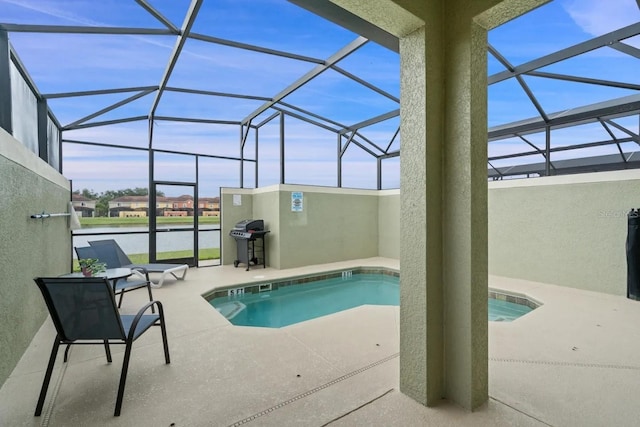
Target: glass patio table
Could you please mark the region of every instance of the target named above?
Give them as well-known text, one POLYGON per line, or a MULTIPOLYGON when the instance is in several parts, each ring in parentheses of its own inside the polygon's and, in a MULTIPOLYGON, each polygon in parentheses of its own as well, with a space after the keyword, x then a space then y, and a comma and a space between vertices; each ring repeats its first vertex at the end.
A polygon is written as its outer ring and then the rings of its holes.
MULTIPOLYGON (((113 283, 118 280, 129 277, 133 274, 131 269, 127 268, 112 268, 110 269, 106 269, 106 271, 90 277, 105 277, 113 283)), ((75 272, 62 275, 59 277, 85 277, 82 272, 75 272)))
MULTIPOLYGON (((132 270, 129 268, 110 268, 103 272, 89 277, 106 277, 111 284, 114 295, 117 293, 116 286, 117 281, 121 279, 125 279, 133 274, 132 270)), ((73 272, 59 276, 62 277, 87 277, 81 272, 73 272)))

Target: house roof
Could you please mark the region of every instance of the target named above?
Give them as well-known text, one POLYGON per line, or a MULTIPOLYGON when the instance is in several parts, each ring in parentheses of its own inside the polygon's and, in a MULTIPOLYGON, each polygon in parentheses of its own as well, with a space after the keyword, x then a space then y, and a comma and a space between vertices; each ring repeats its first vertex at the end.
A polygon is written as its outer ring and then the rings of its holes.
POLYGON ((147 202, 148 200, 148 196, 120 196, 122 197, 115 198, 110 201, 114 202, 147 202))

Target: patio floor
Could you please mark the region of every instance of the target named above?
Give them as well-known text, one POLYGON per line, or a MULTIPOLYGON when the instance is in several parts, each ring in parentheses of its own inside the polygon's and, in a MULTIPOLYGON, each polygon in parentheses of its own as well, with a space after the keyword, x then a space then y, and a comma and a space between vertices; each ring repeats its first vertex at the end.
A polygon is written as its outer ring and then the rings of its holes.
MULTIPOLYGON (((8 380, 0 390, 0 426, 79 426, 98 425, 121 426, 387 426, 638 426, 640 410, 636 400, 640 394, 640 303, 621 297, 499 277, 489 277, 491 287, 528 294, 545 305, 511 323, 490 322, 489 331, 489 402, 473 414, 445 401, 433 409, 422 406, 400 393, 398 380, 399 362, 399 307, 365 306, 280 329, 233 327, 200 296, 215 287, 357 266, 384 266, 398 268, 398 260, 376 258, 285 270, 218 267, 191 269, 185 281, 168 280, 162 288, 154 290, 154 297, 164 303, 172 364, 164 365, 159 329, 147 332, 134 345, 121 417, 112 417, 123 350, 118 346, 113 348, 114 362, 107 365, 101 346, 74 346, 66 365, 59 354, 42 417, 32 416, 55 332, 50 320, 46 321, 8 380)), ((144 303, 145 291, 126 294, 122 312, 134 312, 144 303)))

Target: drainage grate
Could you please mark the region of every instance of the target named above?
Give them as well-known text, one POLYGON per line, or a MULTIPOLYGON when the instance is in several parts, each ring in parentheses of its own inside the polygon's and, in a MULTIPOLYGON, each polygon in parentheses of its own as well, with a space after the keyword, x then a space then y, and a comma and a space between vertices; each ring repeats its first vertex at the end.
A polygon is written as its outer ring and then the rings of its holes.
POLYGON ((229 427, 235 427, 243 425, 294 402, 327 388, 337 383, 352 377, 370 369, 394 359, 398 357, 400 353, 396 353, 357 370, 349 373, 313 389, 287 400, 269 408, 230 425, 229 427))
POLYGON ((497 362, 512 363, 529 364, 540 365, 563 366, 569 366, 587 368, 615 369, 632 370, 640 370, 640 366, 605 364, 584 363, 564 362, 548 361, 528 360, 514 359, 508 358, 489 358, 490 361, 497 362))

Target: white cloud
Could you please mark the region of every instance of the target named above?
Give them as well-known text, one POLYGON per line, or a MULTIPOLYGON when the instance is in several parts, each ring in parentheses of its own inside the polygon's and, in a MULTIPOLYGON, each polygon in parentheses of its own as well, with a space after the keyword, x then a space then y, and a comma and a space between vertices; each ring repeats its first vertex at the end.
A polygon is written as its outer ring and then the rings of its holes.
POLYGON ((577 25, 581 27, 584 31, 594 36, 598 36, 635 23, 640 20, 640 9, 637 4, 636 0, 570 0, 563 5, 565 9, 577 25))
MULTIPOLYGON (((148 182, 148 160, 146 152, 65 143, 64 175, 74 181, 74 189, 88 188, 96 192, 135 187, 146 187, 148 182)), ((330 132, 314 130, 312 125, 290 119, 285 126, 286 150, 286 182, 333 186, 336 182, 336 136, 330 132)), ((237 127, 231 126, 229 132, 215 132, 216 126, 177 123, 173 127, 162 121, 161 127, 166 132, 154 132, 158 139, 156 147, 177 149, 189 152, 206 152, 208 147, 215 147, 216 154, 239 155, 237 127)), ((349 187, 374 188, 376 184, 376 165, 374 159, 355 145, 350 145, 343 160, 343 185, 349 187)), ((202 195, 216 195, 219 186, 238 187, 238 162, 218 159, 201 158, 199 170, 202 195)), ((113 129, 92 128, 75 131, 65 136, 70 139, 128 144, 133 141, 142 142, 146 140, 145 122, 106 127, 113 129)), ((260 131, 260 186, 279 182, 279 127, 275 121, 260 131)), ((156 179, 189 182, 194 181, 192 157, 165 155, 160 154, 156 161, 156 179)), ((398 187, 399 179, 392 166, 385 170, 385 186, 398 187)), ((383 137, 384 132, 379 128, 375 134, 387 141, 392 133, 383 137)), ((253 158, 253 147, 246 150, 246 157, 253 158)))
MULTIPOLYGON (((11 33, 12 42, 28 71, 43 93, 153 85, 159 81, 176 38, 172 36, 148 36, 11 33)), ((221 46, 189 39, 168 83, 173 86, 272 96, 313 68, 315 64, 221 46)), ((64 175, 74 180, 74 188, 90 188, 96 191, 148 185, 148 158, 144 152, 64 143, 64 175)), ((120 7, 119 0, 108 0, 99 6, 87 1, 0 0, 0 16, 3 5, 18 10, 16 22, 64 25, 160 27, 159 23, 133 2, 123 4, 119 14, 101 13, 113 5, 120 7)), ((394 103, 330 70, 296 93, 301 107, 349 124, 398 107, 394 103)), ((287 117, 286 124, 287 180, 332 185, 336 182, 336 135, 287 117)), ((239 156, 239 133, 237 127, 158 122, 154 129, 154 147, 208 154, 239 156)), ((202 96, 165 93, 157 114, 208 118, 241 119, 262 103, 242 100, 223 101, 222 107, 213 100, 204 102, 202 96)), ((272 43, 261 29, 256 44, 313 54, 324 50, 320 58, 335 52, 343 37, 352 40, 350 33, 336 38, 332 31, 323 31, 310 42, 302 39, 316 28, 298 20, 291 20, 288 31, 300 33, 299 37, 283 37, 285 21, 273 26, 272 43)), ((397 56, 387 54, 381 64, 376 52, 384 49, 369 45, 339 65, 356 74, 371 78, 391 92, 397 92, 398 66, 397 56)), ((138 122, 64 132, 64 138, 136 147, 147 146, 147 122, 138 122)), ((52 99, 49 106, 64 125, 122 99, 131 94, 108 95, 52 99)), ((344 158, 344 178, 346 185, 371 187, 375 185, 375 160, 353 144, 344 158)), ((260 131, 260 168, 273 172, 274 178, 279 179, 279 129, 277 120, 260 131)), ((237 161, 216 161, 203 158, 199 171, 201 180, 214 189, 226 179, 238 180, 237 161)), ((190 181, 194 180, 191 162, 174 161, 168 157, 156 163, 162 175, 190 181)), ((99 117, 96 121, 147 114, 153 94, 99 117)), ((383 126, 365 130, 363 134, 385 147, 396 127, 388 131, 383 126)), ((236 32, 229 36, 220 29, 206 27, 207 21, 199 21, 205 33, 250 42, 246 37, 238 37, 238 23, 235 19, 227 25, 236 32)), ((252 132, 245 156, 252 158, 254 145, 252 132)))
POLYGON ((55 2, 40 2, 24 0, 3 0, 3 2, 24 8, 31 11, 42 13, 42 14, 68 21, 72 23, 86 25, 97 25, 98 23, 75 14, 67 10, 57 7, 55 2))
MULTIPOLYGON (((119 145, 126 147, 139 147, 143 148, 148 146, 148 123, 146 120, 137 122, 124 123, 117 125, 87 128, 70 131, 66 131, 63 135, 64 139, 104 143, 119 145)), ((67 144, 64 149, 66 156, 68 147, 75 146, 71 144, 67 144)))

